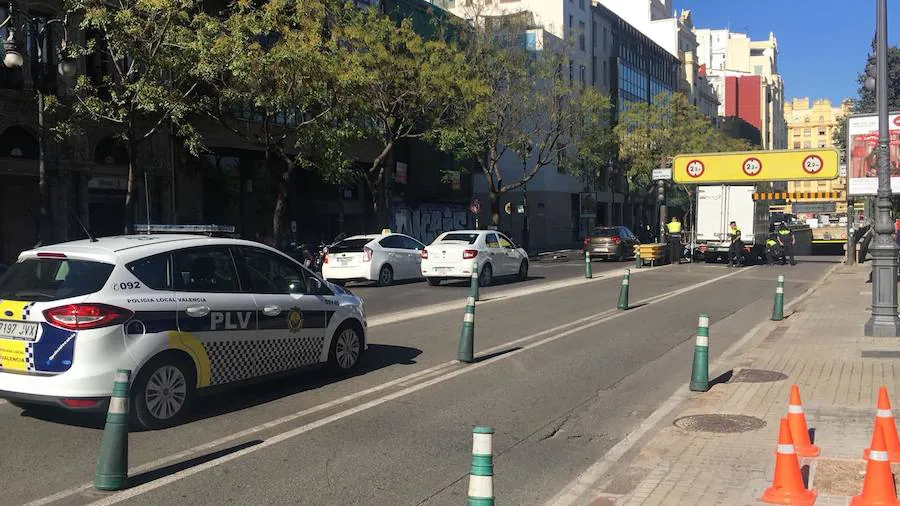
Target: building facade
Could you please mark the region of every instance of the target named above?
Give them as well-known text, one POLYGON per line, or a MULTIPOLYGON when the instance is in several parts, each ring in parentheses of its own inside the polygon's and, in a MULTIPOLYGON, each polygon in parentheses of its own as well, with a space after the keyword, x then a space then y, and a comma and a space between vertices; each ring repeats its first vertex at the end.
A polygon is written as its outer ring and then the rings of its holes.
MULTIPOLYGON (((788 136, 790 140, 789 149, 803 149, 834 148, 833 136, 840 123, 852 112, 853 102, 847 98, 836 107, 829 99, 816 99, 811 103, 808 97, 793 99, 784 105, 784 115, 787 122, 788 136)), ((822 181, 800 181, 788 183, 788 192, 837 192, 841 198, 833 199, 792 199, 791 203, 836 201, 835 212, 846 213, 846 175, 834 180, 822 181)))
POLYGON ((759 129, 762 149, 787 149, 787 128, 784 118, 784 82, 778 71, 778 51, 777 40, 772 32, 765 41, 752 41, 747 35, 728 30, 694 29, 698 42, 698 63, 704 67, 707 78, 719 99, 719 115, 723 117, 738 117, 759 129))

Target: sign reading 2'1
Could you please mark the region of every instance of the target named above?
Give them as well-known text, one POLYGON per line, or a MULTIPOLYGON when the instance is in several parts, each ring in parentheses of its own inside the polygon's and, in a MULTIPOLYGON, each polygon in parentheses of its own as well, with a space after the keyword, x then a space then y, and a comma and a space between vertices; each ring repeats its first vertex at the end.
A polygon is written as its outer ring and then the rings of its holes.
POLYGON ((761 172, 762 168, 762 162, 758 158, 754 157, 750 157, 745 160, 742 165, 742 170, 746 175, 751 176, 756 176, 761 172))

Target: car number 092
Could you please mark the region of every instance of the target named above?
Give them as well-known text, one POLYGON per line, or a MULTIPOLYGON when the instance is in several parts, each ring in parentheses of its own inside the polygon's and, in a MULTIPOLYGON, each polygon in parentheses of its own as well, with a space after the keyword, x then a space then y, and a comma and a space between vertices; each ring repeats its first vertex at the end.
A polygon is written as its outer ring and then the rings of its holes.
POLYGON ((139 289, 141 286, 140 282, 132 282, 119 282, 113 283, 112 287, 114 291, 125 290, 139 289))

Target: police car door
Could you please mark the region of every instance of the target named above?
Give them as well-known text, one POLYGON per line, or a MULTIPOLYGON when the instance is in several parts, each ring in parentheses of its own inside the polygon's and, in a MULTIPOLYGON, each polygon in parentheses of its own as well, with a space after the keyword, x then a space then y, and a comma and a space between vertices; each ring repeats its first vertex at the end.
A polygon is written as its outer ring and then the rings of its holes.
POLYGON ((173 251, 173 266, 177 313, 176 317, 181 339, 192 341, 186 344, 190 350, 199 344, 203 351, 197 350, 201 356, 195 358, 198 362, 198 386, 223 384, 252 377, 260 359, 255 349, 257 334, 256 306, 252 296, 241 284, 232 250, 227 245, 190 248, 173 251))
POLYGON ((243 270, 250 281, 257 306, 259 326, 259 346, 269 360, 265 373, 274 373, 311 365, 327 360, 326 337, 328 327, 335 308, 331 304, 338 304, 331 298, 310 293, 308 272, 294 262, 275 253, 261 248, 242 246, 240 250, 243 270))

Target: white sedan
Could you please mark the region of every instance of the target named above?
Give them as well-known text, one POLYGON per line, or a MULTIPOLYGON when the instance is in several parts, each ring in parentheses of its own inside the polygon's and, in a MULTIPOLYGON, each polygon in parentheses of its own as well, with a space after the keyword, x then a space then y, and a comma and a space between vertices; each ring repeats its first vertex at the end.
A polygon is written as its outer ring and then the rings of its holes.
POLYGON ((437 237, 434 242, 422 251, 421 273, 431 286, 436 286, 444 279, 471 278, 473 264, 478 263, 479 286, 489 286, 495 277, 508 276, 515 276, 520 280, 527 280, 529 263, 527 253, 516 245, 502 233, 488 230, 465 230, 444 233, 437 237))
POLYGON ((385 233, 376 235, 360 235, 350 237, 329 248, 322 265, 322 275, 328 281, 339 284, 343 284, 349 281, 375 281, 380 286, 391 285, 394 280, 409 279, 420 279, 421 252, 425 249, 424 244, 404 234, 385 233))

